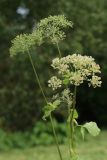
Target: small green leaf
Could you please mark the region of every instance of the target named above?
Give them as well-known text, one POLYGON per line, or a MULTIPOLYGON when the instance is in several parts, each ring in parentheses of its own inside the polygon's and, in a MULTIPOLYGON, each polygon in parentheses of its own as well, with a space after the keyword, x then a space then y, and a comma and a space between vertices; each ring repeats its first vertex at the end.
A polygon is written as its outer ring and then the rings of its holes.
POLYGON ((78 118, 78 113, 76 109, 74 110, 74 114, 73 118, 76 119, 78 118))
POLYGON ((89 122, 85 124, 84 123, 83 127, 88 130, 89 133, 93 136, 97 136, 100 132, 100 130, 95 122, 89 122))
POLYGON ((44 113, 43 120, 47 120, 46 119, 51 113, 53 111, 60 105, 60 100, 56 100, 52 103, 48 103, 44 108, 44 113))
POLYGON ((44 113, 43 120, 46 120, 46 116, 47 117, 50 115, 51 111, 51 109, 49 105, 46 105, 44 108, 44 113))
MULTIPOLYGON (((73 119, 77 119, 78 117, 78 113, 76 109, 74 110, 73 119)), ((70 121, 72 117, 72 109, 68 117, 67 122, 71 122, 70 121)))
POLYGON ((56 99, 53 103, 54 106, 59 106, 61 102, 61 101, 57 99, 57 101, 56 99))

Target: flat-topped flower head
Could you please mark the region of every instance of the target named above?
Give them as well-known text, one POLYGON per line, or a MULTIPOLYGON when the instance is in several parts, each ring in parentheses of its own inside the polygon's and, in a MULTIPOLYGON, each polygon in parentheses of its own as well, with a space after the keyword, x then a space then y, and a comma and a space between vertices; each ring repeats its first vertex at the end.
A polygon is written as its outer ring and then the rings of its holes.
POLYGON ((11 56, 13 56, 17 54, 17 52, 24 52, 28 50, 28 45, 29 37, 28 39, 29 35, 25 34, 21 34, 17 36, 16 35, 15 39, 12 40, 12 47, 10 48, 10 52, 11 56))
POLYGON ((24 53, 28 51, 32 48, 32 46, 36 45, 40 45, 42 42, 42 40, 41 33, 39 32, 32 34, 21 34, 15 37, 12 41, 12 45, 10 49, 10 54, 11 56, 15 56, 16 54, 20 52, 24 53))
POLYGON ((24 53, 31 49, 34 46, 40 46, 43 42, 48 40, 48 41, 56 44, 57 43, 65 38, 65 34, 64 29, 68 27, 72 27, 72 22, 67 20, 65 16, 61 15, 57 15, 59 16, 50 16, 47 18, 42 19, 37 25, 37 26, 33 31, 31 34, 21 34, 15 37, 12 41, 12 47, 10 49, 10 55, 13 56, 20 52, 24 53))
MULTIPOLYGON (((74 55, 69 55, 65 57, 59 58, 57 58, 53 59, 51 66, 57 71, 57 76, 62 82, 62 86, 65 85, 71 85, 78 86, 84 82, 85 81, 87 81, 90 87, 91 84, 94 88, 96 87, 100 87, 102 82, 101 83, 101 79, 99 75, 101 73, 100 68, 101 67, 97 64, 95 62, 94 58, 93 58, 90 56, 83 56, 79 54, 72 54, 74 55)), ((54 87, 55 89, 55 86, 54 87)))
POLYGON ((64 15, 59 15, 57 16, 50 16, 47 18, 45 18, 39 22, 33 32, 37 31, 38 33, 38 30, 42 32, 42 36, 46 41, 46 39, 52 42, 53 43, 57 43, 62 40, 66 37, 64 30, 64 29, 68 27, 72 27, 73 25, 74 24, 70 21, 68 21, 64 15))

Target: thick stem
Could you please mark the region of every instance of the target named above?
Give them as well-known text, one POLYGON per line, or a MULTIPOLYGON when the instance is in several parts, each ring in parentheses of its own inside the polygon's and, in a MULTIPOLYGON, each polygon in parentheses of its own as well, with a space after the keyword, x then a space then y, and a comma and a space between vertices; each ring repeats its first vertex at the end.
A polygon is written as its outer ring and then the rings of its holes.
MULTIPOLYGON (((43 96, 46 103, 48 103, 47 99, 44 92, 40 82, 40 80, 35 67, 31 56, 28 50, 29 61, 30 60, 34 73, 37 80, 38 84, 43 96)), ((50 118, 49 116, 51 123, 53 132, 55 140, 55 141, 57 148, 60 158, 60 160, 62 160, 62 157, 61 152, 59 146, 57 137, 56 133, 53 122, 52 116, 50 114, 50 118)), ((36 81, 36 80, 35 79, 35 81, 36 81)))
MULTIPOLYGON (((68 140, 69 148, 69 152, 70 156, 72 156, 71 147, 72 149, 71 144, 71 126, 69 121, 67 122, 68 124, 68 140)), ((68 104, 68 115, 70 115, 70 106, 68 104)))
MULTIPOLYGON (((70 123, 69 121, 67 127, 68 125, 68 139, 69 149, 69 153, 71 157, 72 155, 72 154, 71 147, 72 149, 71 140, 71 132, 69 132, 71 129, 69 122, 70 123)), ((58 50, 59 58, 63 57, 62 56, 61 53, 58 42, 56 40, 56 45, 58 50)), ((70 115, 70 106, 68 106, 68 115, 70 115)))
MULTIPOLYGON (((71 158, 75 152, 74 151, 74 124, 73 120, 75 108, 76 102, 76 85, 74 88, 73 102, 72 111, 70 109, 70 106, 68 106, 68 114, 70 115, 71 114, 71 119, 68 125, 68 127, 70 131, 70 135, 68 134, 69 147, 69 151, 71 158), (72 114, 70 113, 72 112, 72 114)), ((56 40, 56 43, 59 55, 60 59, 62 57, 58 42, 56 40)))
POLYGON ((71 133, 71 145, 73 153, 74 153, 74 124, 73 120, 75 108, 76 102, 76 85, 74 88, 73 103, 72 111, 70 123, 71 133))

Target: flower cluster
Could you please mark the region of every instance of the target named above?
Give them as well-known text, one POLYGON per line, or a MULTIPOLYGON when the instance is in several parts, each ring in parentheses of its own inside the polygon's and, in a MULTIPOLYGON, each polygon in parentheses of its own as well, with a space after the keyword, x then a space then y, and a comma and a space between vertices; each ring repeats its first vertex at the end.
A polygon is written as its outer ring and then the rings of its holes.
POLYGON ((53 43, 54 44, 55 42, 55 44, 64 39, 66 35, 65 34, 63 30, 65 28, 74 26, 72 25, 74 24, 70 21, 68 21, 64 15, 60 15, 56 16, 50 16, 47 18, 45 18, 39 22, 34 30, 35 33, 35 31, 38 32, 38 30, 42 32, 42 35, 43 39, 47 40, 45 39, 47 39, 53 43))
POLYGON ((97 86, 100 87, 102 82, 101 81, 101 77, 96 76, 92 76, 92 80, 91 78, 90 83, 89 85, 93 84, 92 85, 95 89, 97 86))
POLYGON ((16 38, 12 40, 12 47, 10 49, 10 55, 13 56, 20 52, 24 53, 25 52, 30 51, 28 50, 32 48, 31 47, 35 45, 36 43, 36 45, 40 45, 42 42, 42 38, 40 32, 36 32, 38 33, 30 34, 21 34, 15 37, 16 38))
POLYGON ((47 18, 45 18, 38 23, 31 34, 21 34, 15 37, 16 38, 12 40, 12 47, 10 48, 10 52, 11 56, 13 56, 20 52, 26 52, 32 48, 34 46, 40 46, 44 41, 49 40, 51 42, 56 44, 57 43, 65 38, 65 32, 62 30, 68 27, 72 27, 72 22, 67 20, 65 16, 61 15, 57 15, 59 16, 50 16, 47 18))
MULTIPOLYGON (((93 59, 91 56, 83 56, 79 54, 72 54, 74 55, 69 55, 65 57, 59 58, 57 58, 53 59, 52 64, 51 66, 58 71, 58 76, 61 84, 61 81, 63 86, 63 84, 70 85, 68 84, 78 86, 84 82, 85 81, 87 81, 90 87, 91 84, 94 88, 96 87, 100 87, 101 85, 101 79, 98 75, 100 72, 101 74, 100 67, 98 64, 95 63, 94 57, 93 59)), ((50 81, 50 85, 49 86, 53 87, 52 81, 50 81)), ((59 88, 57 86, 56 88, 54 84, 54 89, 57 88, 55 89, 59 88)))
POLYGON ((52 78, 48 81, 48 85, 50 88, 51 86, 53 90, 54 90, 61 87, 62 81, 55 76, 51 77, 52 78))

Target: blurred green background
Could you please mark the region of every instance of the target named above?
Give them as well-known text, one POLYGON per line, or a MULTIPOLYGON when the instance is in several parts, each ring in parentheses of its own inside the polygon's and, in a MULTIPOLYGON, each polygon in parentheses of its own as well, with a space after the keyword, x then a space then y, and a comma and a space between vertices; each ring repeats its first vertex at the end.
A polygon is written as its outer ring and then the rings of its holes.
MULTIPOLYGON (((11 44, 11 40, 18 34, 27 32, 28 33, 32 31, 35 23, 37 23, 40 19, 53 15, 64 14, 69 20, 73 21, 74 25, 73 29, 67 30, 67 36, 66 40, 59 44, 63 55, 78 53, 87 55, 92 56, 96 59, 96 62, 100 64, 102 73, 102 87, 97 89, 89 88, 85 85, 81 86, 78 90, 77 97, 77 108, 79 112, 79 122, 82 123, 88 121, 96 121, 98 125, 102 128, 107 128, 107 59, 107 5, 106 0, 91 0, 89 1, 83 0, 18 0, 0 0, 0 149, 2 150, 15 147, 22 148, 26 146, 34 146, 38 144, 54 144, 50 126, 46 129, 48 122, 44 123, 42 121, 42 110, 44 105, 44 101, 41 94, 38 84, 35 85, 34 75, 27 55, 17 55, 14 59, 10 58, 9 51, 11 44), (46 141, 47 138, 49 142, 46 141)), ((53 46, 46 44, 39 48, 35 48, 32 52, 33 60, 38 64, 37 68, 42 85, 48 97, 53 94, 47 87, 47 81, 52 74, 52 71, 50 66, 51 60, 53 57, 57 56, 57 49, 53 46)), ((56 127, 60 137, 59 141, 64 144, 66 133, 66 129, 63 124, 65 121, 65 112, 61 111, 56 111, 54 114, 56 127)))

